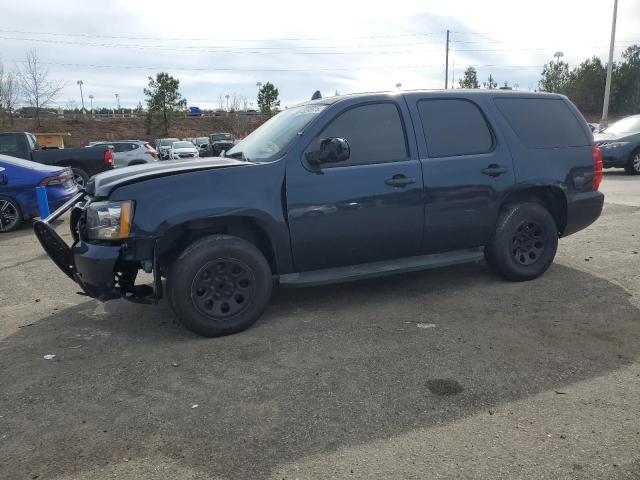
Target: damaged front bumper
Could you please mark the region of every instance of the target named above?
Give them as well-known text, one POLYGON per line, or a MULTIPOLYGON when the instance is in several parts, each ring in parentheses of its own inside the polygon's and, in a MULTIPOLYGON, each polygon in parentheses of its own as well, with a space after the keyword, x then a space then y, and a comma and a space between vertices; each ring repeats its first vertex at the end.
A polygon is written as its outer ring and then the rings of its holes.
POLYGON ((83 201, 85 194, 81 192, 45 219, 36 221, 34 225, 34 231, 43 248, 55 264, 70 278, 80 285, 86 294, 101 301, 105 301, 122 297, 133 301, 142 301, 143 297, 156 301, 162 296, 161 280, 156 268, 155 247, 152 268, 154 275, 154 289, 145 285, 139 286, 134 285, 138 267, 136 262, 124 261, 123 245, 88 242, 75 230, 73 243, 70 248, 50 224, 73 207, 80 212, 73 211, 71 216, 72 230, 76 228, 82 209, 78 205, 83 201))

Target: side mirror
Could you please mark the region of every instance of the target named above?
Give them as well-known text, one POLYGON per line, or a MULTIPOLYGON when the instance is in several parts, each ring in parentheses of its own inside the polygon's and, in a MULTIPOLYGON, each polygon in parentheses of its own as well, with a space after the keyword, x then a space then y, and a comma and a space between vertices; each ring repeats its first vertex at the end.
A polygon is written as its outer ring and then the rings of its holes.
POLYGON ((5 169, 1 167, 0 168, 0 186, 7 185, 8 183, 8 176, 5 174, 4 173, 5 169))
POLYGON ((307 152, 306 157, 307 162, 314 167, 318 167, 322 164, 327 163, 336 163, 345 161, 350 158, 350 148, 348 143, 344 138, 330 137, 320 140, 319 150, 307 152))

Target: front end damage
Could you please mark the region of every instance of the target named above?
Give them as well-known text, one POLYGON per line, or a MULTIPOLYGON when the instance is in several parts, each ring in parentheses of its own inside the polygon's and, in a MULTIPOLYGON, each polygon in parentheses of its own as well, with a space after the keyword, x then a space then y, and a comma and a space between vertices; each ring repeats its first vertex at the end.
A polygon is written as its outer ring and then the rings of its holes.
POLYGON ((46 218, 35 222, 34 231, 45 251, 57 266, 70 278, 80 285, 85 294, 102 301, 120 298, 143 303, 155 302, 162 297, 162 287, 161 278, 157 268, 156 242, 152 239, 127 239, 113 242, 109 241, 97 241, 87 239, 85 227, 86 217, 86 208, 92 201, 85 193, 80 193, 46 218), (71 209, 70 225, 73 242, 71 247, 61 238, 52 226, 52 222, 71 209), (135 284, 140 269, 153 274, 153 286, 135 284))

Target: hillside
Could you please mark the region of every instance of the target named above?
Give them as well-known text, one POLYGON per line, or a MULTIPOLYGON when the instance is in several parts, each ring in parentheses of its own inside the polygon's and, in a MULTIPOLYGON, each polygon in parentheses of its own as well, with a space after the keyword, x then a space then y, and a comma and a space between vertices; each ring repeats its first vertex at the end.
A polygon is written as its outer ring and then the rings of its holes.
MULTIPOLYGON (((158 135, 148 133, 147 126, 144 118, 63 118, 54 117, 42 119, 42 127, 37 129, 35 119, 16 119, 14 125, 6 123, 0 126, 0 131, 9 132, 56 132, 71 133, 65 140, 65 146, 70 147, 86 146, 90 141, 105 140, 130 139, 138 139, 153 141, 158 135)), ((170 129, 170 136, 181 138, 205 136, 215 132, 231 132, 237 139, 245 136, 266 120, 265 116, 257 115, 254 116, 196 117, 190 117, 178 119, 175 126, 170 129)))

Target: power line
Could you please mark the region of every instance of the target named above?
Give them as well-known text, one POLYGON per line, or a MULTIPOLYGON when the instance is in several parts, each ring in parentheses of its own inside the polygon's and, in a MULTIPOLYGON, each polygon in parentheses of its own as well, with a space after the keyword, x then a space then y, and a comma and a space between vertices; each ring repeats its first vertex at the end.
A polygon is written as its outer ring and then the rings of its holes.
MULTIPOLYGON (((307 41, 334 40, 336 37, 300 37, 294 38, 290 37, 284 38, 265 38, 243 39, 226 38, 224 39, 200 38, 178 38, 156 37, 146 37, 114 35, 109 35, 77 33, 44 32, 0 29, 0 32, 9 33, 60 36, 90 38, 105 38, 135 40, 185 41, 203 41, 222 42, 226 41, 233 42, 257 42, 280 41, 307 41)), ((346 39, 375 39, 390 38, 413 37, 442 35, 442 32, 425 32, 421 33, 402 34, 392 35, 378 35, 362 36, 342 37, 346 39)))

